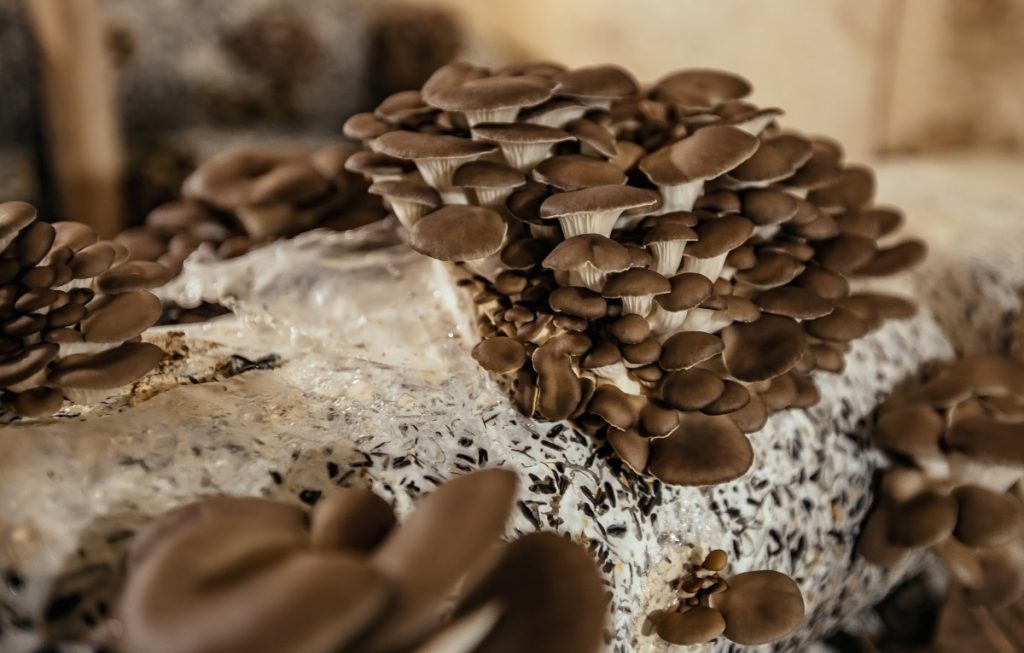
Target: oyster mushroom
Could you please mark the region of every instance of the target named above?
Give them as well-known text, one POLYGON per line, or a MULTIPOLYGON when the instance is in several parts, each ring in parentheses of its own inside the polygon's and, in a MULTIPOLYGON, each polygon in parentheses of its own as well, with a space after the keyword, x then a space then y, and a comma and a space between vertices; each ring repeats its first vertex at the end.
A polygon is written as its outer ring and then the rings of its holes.
POLYGON ((657 194, 650 190, 616 184, 596 186, 568 192, 557 193, 544 200, 540 209, 540 218, 548 221, 557 220, 566 238, 589 233, 601 235, 606 237, 610 236, 620 216, 627 210, 651 207, 657 203, 657 194))
POLYGON ((616 184, 625 184, 627 177, 621 169, 602 159, 575 154, 566 154, 551 157, 541 161, 533 171, 534 178, 538 181, 563 191, 571 191, 616 184))
POLYGON ((458 187, 471 189, 473 195, 474 203, 478 205, 496 209, 504 210, 508 198, 515 189, 523 186, 526 182, 525 176, 514 169, 497 162, 487 161, 472 161, 461 166, 455 173, 453 177, 453 184, 458 187))
POLYGON ((746 473, 753 461, 753 452, 749 440, 729 418, 722 416, 709 416, 698 413, 685 413, 679 426, 670 436, 651 440, 648 473, 669 484, 691 486, 713 485, 734 480, 746 473))
POLYGON ((552 96, 553 83, 543 78, 531 76, 493 76, 466 80, 460 83, 434 89, 424 98, 428 104, 442 110, 463 113, 470 127, 482 123, 510 123, 514 121, 520 109, 540 104, 552 96))
POLYGON ((411 230, 418 220, 441 204, 441 198, 434 189, 418 180, 404 179, 377 181, 370 185, 367 192, 384 197, 401 224, 407 229, 411 230))
POLYGON ((762 381, 781 375, 794 367, 803 355, 807 345, 807 340, 799 324, 790 319, 773 315, 765 315, 757 321, 747 324, 735 324, 728 327, 722 333, 724 348, 723 359, 726 367, 735 378, 742 381, 762 381))
POLYGON ((609 275, 602 289, 603 297, 621 300, 623 313, 634 314, 645 317, 651 312, 655 296, 671 292, 671 285, 665 277, 651 270, 643 268, 632 268, 627 270, 609 275))
POLYGON ((452 178, 456 169, 465 163, 496 151, 496 147, 492 145, 448 135, 430 134, 400 130, 386 133, 375 139, 371 145, 374 151, 395 158, 413 161, 426 183, 436 190, 447 201, 460 202, 464 201, 464 194, 453 187, 452 178))
POLYGON ((701 221, 695 228, 698 236, 697 240, 686 244, 681 271, 698 273, 712 280, 717 280, 722 273, 728 253, 743 244, 754 233, 755 225, 749 220, 735 214, 701 221))
POLYGON ((710 605, 723 615, 726 625, 724 635, 733 642, 744 645, 759 645, 779 640, 794 632, 803 620, 804 606, 802 594, 793 580, 784 574, 767 569, 739 574, 726 578, 726 591, 710 596, 710 605))
POLYGON ((667 337, 681 328, 685 322, 690 310, 695 308, 710 297, 713 286, 712 282, 701 274, 690 272, 684 272, 671 277, 669 281, 671 289, 668 293, 657 295, 654 300, 653 311, 648 317, 652 329, 657 333, 667 337))
POLYGON ((575 285, 582 285, 595 292, 601 291, 609 274, 621 272, 630 268, 632 260, 627 249, 619 243, 605 236, 593 233, 587 233, 569 237, 559 243, 545 258, 542 264, 545 268, 568 274, 568 283, 575 285))
POLYGON ((524 173, 529 172, 548 157, 553 146, 562 142, 573 140, 573 136, 562 130, 543 125, 528 123, 510 123, 508 124, 480 124, 473 127, 472 132, 474 139, 496 144, 500 149, 503 156, 510 166, 524 173))
POLYGON ((484 276, 493 276, 493 257, 501 251, 505 243, 508 227, 503 218, 492 210, 487 208, 461 205, 452 205, 440 208, 417 221, 410 232, 410 241, 413 248, 429 257, 444 261, 466 262, 476 271, 484 276))

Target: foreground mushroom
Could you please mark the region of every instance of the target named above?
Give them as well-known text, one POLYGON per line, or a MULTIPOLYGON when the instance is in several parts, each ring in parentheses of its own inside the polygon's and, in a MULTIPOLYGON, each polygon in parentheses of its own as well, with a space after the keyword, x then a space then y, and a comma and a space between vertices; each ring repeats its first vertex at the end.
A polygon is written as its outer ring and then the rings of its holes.
POLYGON ((88 404, 113 394, 115 389, 135 382, 159 364, 164 354, 156 345, 140 342, 138 337, 161 317, 161 303, 149 290, 165 283, 170 273, 159 264, 125 262, 130 252, 120 243, 100 240, 92 229, 77 222, 44 223, 31 205, 23 202, 0 203, 0 242, 5 243, 0 259, 0 312, 0 385, 3 389, 0 408, 28 418, 55 414, 67 400, 88 404))
POLYGON ((447 482, 419 502, 414 512, 400 526, 387 502, 366 489, 342 488, 320 500, 311 511, 263 499, 222 497, 209 499, 170 511, 137 536, 127 562, 127 577, 116 611, 115 648, 127 653, 280 652, 396 651, 400 650, 594 652, 601 650, 606 600, 597 567, 586 550, 552 533, 533 533, 505 545, 500 538, 515 501, 517 480, 512 472, 494 469, 475 473, 447 482))
POLYGON ((754 460, 747 434, 761 429, 772 412, 811 407, 819 398, 812 373, 842 373, 848 343, 891 320, 912 314, 907 300, 870 293, 851 294, 851 278, 899 273, 923 255, 921 243, 878 244, 891 237, 901 221, 897 211, 872 207, 874 184, 869 169, 844 163, 841 149, 831 141, 779 128, 780 109, 762 109, 744 100, 752 87, 738 76, 711 70, 679 70, 646 91, 624 70, 612 64, 572 69, 548 63, 518 65, 498 72, 459 62, 442 67, 422 88, 389 98, 373 115, 353 119, 349 127, 374 152, 352 156, 408 229, 413 248, 442 262, 472 294, 482 340, 472 355, 501 382, 523 414, 548 420, 568 420, 619 456, 629 469, 678 485, 726 483, 743 475, 754 460))

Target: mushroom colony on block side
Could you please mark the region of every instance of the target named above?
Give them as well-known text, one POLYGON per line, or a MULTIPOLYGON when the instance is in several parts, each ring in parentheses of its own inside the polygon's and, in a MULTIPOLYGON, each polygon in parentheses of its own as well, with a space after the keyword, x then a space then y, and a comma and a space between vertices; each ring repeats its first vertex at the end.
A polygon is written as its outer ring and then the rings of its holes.
POLYGON ((881 474, 877 502, 860 535, 858 550, 868 562, 884 567, 894 566, 913 550, 930 549, 945 566, 951 580, 963 588, 972 605, 1003 608, 1024 596, 1024 359, 994 354, 966 358, 945 365, 930 378, 897 391, 879 410, 872 442, 890 456, 893 465, 881 474))
POLYGON ((92 229, 78 222, 49 223, 39 220, 35 209, 25 202, 0 202, 0 405, 0 409, 25 417, 45 416, 59 411, 66 400, 84 404, 107 398, 117 388, 135 382, 160 363, 164 352, 154 344, 140 342, 140 333, 157 322, 162 311, 159 299, 148 291, 168 281, 169 271, 155 262, 128 262, 128 250, 118 242, 100 240, 92 229))
POLYGON ((116 607, 117 628, 108 628, 112 646, 125 653, 179 653, 202 651, 225 653, 276 653, 287 650, 314 653, 413 651, 496 653, 531 650, 540 653, 596 653, 603 649, 607 596, 597 567, 587 549, 551 532, 530 533, 505 544, 501 539, 516 499, 517 475, 507 470, 494 469, 472 473, 446 482, 420 501, 411 515, 400 525, 387 502, 367 489, 342 488, 322 498, 311 510, 258 498, 221 497, 202 500, 165 513, 137 536, 127 562, 127 579, 116 607))
POLYGON ((810 372, 842 373, 848 344, 890 319, 911 316, 916 308, 904 298, 851 290, 850 279, 898 273, 921 261, 926 249, 919 240, 891 241, 903 218, 897 210, 873 205, 874 179, 870 168, 844 163, 841 146, 828 138, 805 136, 777 125, 783 111, 746 102, 751 86, 736 75, 712 70, 682 70, 644 89, 626 70, 608 64, 572 70, 547 62, 490 70, 459 62, 442 67, 418 90, 394 94, 371 113, 356 114, 345 123, 344 135, 363 142, 365 150, 348 158, 346 168, 363 174, 405 228, 414 249, 448 263, 462 285, 472 291, 481 340, 472 353, 481 366, 506 384, 522 414, 551 421, 570 420, 577 429, 607 442, 628 466, 674 485, 710 485, 741 477, 754 460, 747 434, 761 429, 773 411, 812 406, 820 398, 810 372))

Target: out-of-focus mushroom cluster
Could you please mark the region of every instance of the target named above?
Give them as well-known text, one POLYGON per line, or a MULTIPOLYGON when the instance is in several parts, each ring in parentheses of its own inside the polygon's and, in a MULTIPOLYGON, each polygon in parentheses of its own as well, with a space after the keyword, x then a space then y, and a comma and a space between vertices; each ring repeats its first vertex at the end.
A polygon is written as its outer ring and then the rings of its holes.
POLYGON ((893 395, 880 409, 873 437, 874 443, 892 456, 893 464, 881 477, 878 502, 865 524, 858 550, 869 562, 886 567, 895 565, 914 549, 930 548, 942 561, 952 580, 962 586, 973 604, 995 607, 1008 605, 1024 595, 1024 385, 1024 361, 1007 356, 991 355, 966 358, 946 365, 927 382, 913 385, 893 395))
POLYGON ((162 284, 170 277, 168 271, 155 262, 126 262, 128 250, 117 242, 101 241, 91 228, 76 222, 47 223, 38 219, 37 212, 29 203, 15 202, 0 203, 0 403, 0 408, 21 416, 41 416, 56 413, 66 399, 84 404, 107 397, 113 389, 136 381, 158 364, 164 355, 160 347, 139 341, 140 334, 158 320, 161 309, 159 300, 147 290, 162 284))
POLYGON ((429 256, 452 263, 475 296, 481 339, 473 354, 482 367, 508 381, 522 413, 549 420, 571 419, 578 428, 606 441, 629 466, 673 484, 700 485, 724 482, 742 476, 753 460, 746 434, 760 429, 773 411, 813 405, 819 399, 811 371, 842 372, 847 345, 890 318, 911 315, 914 306, 901 298, 850 290, 851 277, 889 275, 914 265, 925 253, 920 241, 886 243, 902 222, 899 211, 873 206, 874 178, 867 167, 845 164, 839 144, 779 128, 780 109, 762 109, 744 100, 751 86, 736 75, 708 70, 681 70, 644 89, 619 66, 599 66, 570 70, 551 62, 519 65, 493 71, 458 62, 442 67, 419 89, 389 96, 373 113, 356 114, 345 125, 346 136, 364 141, 366 150, 347 159, 347 168, 365 175, 408 231, 413 248, 429 256))
POLYGON ((318 502, 310 513, 295 506, 254 498, 213 498, 170 511, 138 536, 128 560, 127 579, 117 608, 116 649, 128 653, 267 652, 294 651, 321 653, 394 651, 596 653, 603 645, 603 625, 607 601, 596 565, 587 550, 553 533, 530 533, 506 545, 500 540, 515 501, 517 476, 506 470, 487 470, 451 480, 420 501, 412 515, 399 526, 389 504, 368 490, 340 489, 318 502))
POLYGON ((117 241, 128 248, 130 260, 157 261, 177 276, 185 259, 202 244, 209 244, 221 258, 233 258, 269 241, 316 228, 343 230, 354 228, 384 217, 385 212, 376 198, 365 193, 366 185, 360 177, 345 171, 345 161, 356 151, 352 146, 334 145, 311 151, 297 148, 245 149, 231 150, 213 157, 189 176, 182 187, 180 200, 161 205, 148 215, 143 225, 126 230, 117 236, 117 241))
POLYGON ((643 630, 644 635, 656 634, 670 644, 686 646, 707 643, 721 636, 740 645, 759 645, 777 641, 796 631, 804 617, 803 597, 796 583, 787 575, 769 570, 751 571, 723 578, 722 573, 728 565, 728 556, 724 550, 714 550, 674 584, 679 598, 675 604, 664 610, 656 610, 647 617, 643 630))

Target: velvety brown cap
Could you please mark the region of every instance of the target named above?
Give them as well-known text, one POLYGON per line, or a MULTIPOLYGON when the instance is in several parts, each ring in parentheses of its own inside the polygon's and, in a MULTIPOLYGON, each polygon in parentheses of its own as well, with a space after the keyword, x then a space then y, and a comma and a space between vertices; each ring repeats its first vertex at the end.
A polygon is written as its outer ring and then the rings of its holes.
POLYGON ((549 221, 563 216, 581 213, 620 210, 656 205, 658 198, 657 193, 651 190, 615 184, 586 188, 579 190, 553 194, 541 204, 541 217, 549 221))
POLYGON ((687 411, 699 410, 710 404, 721 396, 725 390, 725 385, 721 377, 713 372, 699 368, 693 368, 674 371, 667 375, 662 386, 662 399, 671 406, 680 410, 687 411))
POLYGON ((606 281, 601 293, 608 298, 618 298, 630 296, 655 295, 665 294, 671 292, 671 285, 666 278, 652 270, 642 268, 632 268, 625 271, 611 274, 606 281))
POLYGON ((555 289, 549 296, 549 304, 553 310, 570 315, 581 317, 587 320, 595 320, 605 316, 608 307, 607 302, 600 294, 585 288, 569 286, 555 289))
POLYGON ((472 350, 472 356, 485 370, 499 374, 510 374, 518 370, 526 363, 527 355, 524 346, 516 339, 503 336, 495 336, 480 341, 472 350))
POLYGON ((795 216, 800 206, 798 198, 784 191, 774 188, 744 190, 741 196, 742 204, 742 214, 758 225, 780 224, 789 220, 795 216))
POLYGON ((430 257, 447 261, 469 261, 483 258, 500 251, 504 243, 507 231, 507 225, 500 215, 490 209, 465 205, 449 205, 428 214, 418 221, 409 232, 412 248, 430 257))
POLYGON ((604 100, 622 98, 633 96, 639 92, 639 85, 631 74, 619 66, 609 65, 598 65, 569 70, 555 77, 557 84, 555 91, 559 96, 589 100, 604 100))
POLYGON ((758 146, 757 138, 737 128, 723 125, 715 125, 698 130, 692 135, 660 149, 641 160, 639 167, 655 185, 675 185, 717 177, 729 171, 753 155, 758 146))
POLYGON ((490 161, 470 161, 459 167, 453 175, 453 184, 458 187, 477 188, 509 189, 523 186, 526 182, 525 175, 511 167, 501 163, 490 161))
POLYGON ((624 172, 612 164, 602 159, 574 154, 568 154, 549 157, 540 163, 533 171, 533 175, 536 180, 564 191, 573 191, 600 186, 625 184, 626 176, 624 172))
POLYGON ((566 124, 565 129, 583 145, 590 147, 601 155, 613 160, 619 153, 615 134, 603 125, 585 118, 578 118, 566 124))
POLYGON ((563 271, 579 270, 587 262, 603 272, 620 272, 628 269, 632 262, 627 248, 613 239, 597 234, 583 234, 568 238, 558 243, 542 263, 545 268, 563 271))
POLYGON ((696 226, 698 241, 687 244, 685 254, 696 258, 710 258, 724 254, 745 242, 753 232, 754 226, 751 221, 743 217, 735 215, 726 215, 719 218, 703 221, 696 226))
POLYGON ((762 138, 758 150, 747 160, 729 172, 729 177, 741 182, 754 183, 768 183, 780 180, 790 176, 811 158, 813 150, 811 141, 794 134, 782 134, 771 138, 762 138))
POLYGON ((56 363, 48 376, 47 383, 52 386, 87 390, 102 390, 119 387, 136 381, 155 367, 163 357, 164 352, 157 346, 149 343, 131 342, 93 354, 78 354, 65 357, 56 363))
POLYGON ((669 279, 671 288, 669 292, 656 296, 655 301, 664 309, 668 311, 679 311, 686 310, 696 307, 711 296, 713 283, 702 275, 697 273, 681 273, 669 279))
POLYGON ((649 337, 651 330, 649 322, 642 316, 634 314, 626 314, 613 322, 609 327, 609 331, 619 342, 627 344, 637 344, 645 340, 649 337))
POLYGON ((808 200, 825 210, 830 212, 849 211, 855 211, 865 208, 872 200, 875 190, 874 173, 869 169, 862 166, 851 166, 842 170, 838 177, 829 185, 812 190, 807 196, 808 200))
POLYGON ((983 487, 971 485, 956 488, 953 492, 953 496, 957 503, 957 522, 952 534, 961 542, 972 547, 991 547, 1006 544, 1019 537, 1024 529, 1024 507, 1020 501, 1008 493, 997 493, 983 487))
POLYGON ((491 144, 474 141, 454 136, 423 133, 401 130, 386 133, 373 140, 371 145, 374 151, 396 158, 413 160, 424 159, 440 159, 478 156, 494 152, 497 148, 491 144))
POLYGON ((688 369, 721 353, 724 349, 724 345, 721 339, 716 335, 699 331, 675 333, 663 343, 659 364, 664 370, 669 371, 688 369))
POLYGON ((775 315, 764 315, 758 320, 749 324, 735 323, 723 329, 722 336, 725 347, 723 359, 727 369, 738 380, 751 382, 770 379, 792 369, 803 355, 807 347, 806 336, 798 323, 791 319, 775 315))
POLYGON ((737 574, 726 579, 726 591, 710 596, 711 605, 722 613, 726 621, 725 637, 738 644, 752 646, 773 642, 788 636, 796 630, 803 620, 805 608, 802 595, 798 586, 789 576, 770 570, 761 570, 737 574))
POLYGON ((366 191, 372 194, 423 205, 433 208, 441 205, 441 199, 436 190, 422 182, 414 179, 403 179, 393 180, 389 179, 375 182, 366 191))
POLYGON ((727 72, 709 69, 684 69, 670 74, 658 81, 654 89, 654 96, 663 100, 691 107, 711 107, 725 101, 739 99, 748 96, 752 89, 750 83, 741 77, 727 72))
POLYGON ((484 78, 489 75, 487 69, 464 62, 453 62, 443 66, 435 71, 424 84, 421 92, 424 100, 431 98, 437 93, 473 80, 484 78))
POLYGON ((829 314, 833 309, 832 303, 809 290, 794 286, 783 286, 768 290, 757 296, 754 300, 762 312, 774 314, 801 320, 818 318, 829 314))
POLYGON ((672 644, 686 646, 710 642, 725 631, 726 623, 721 613, 714 609, 702 606, 697 606, 684 612, 667 612, 658 622, 656 630, 659 637, 672 644))
POLYGON ((357 113, 348 118, 343 126, 343 134, 348 138, 355 140, 370 140, 396 128, 390 124, 390 123, 378 117, 372 113, 357 113))
POLYGON ((753 451, 748 439, 729 418, 721 416, 708 416, 698 413, 685 413, 679 426, 670 436, 650 440, 651 449, 648 470, 652 475, 664 482, 675 485, 696 486, 713 485, 734 480, 746 473, 753 461, 753 451))
POLYGON ((437 89, 424 98, 428 104, 446 111, 460 111, 460 112, 532 106, 543 102, 551 97, 554 84, 549 80, 540 77, 524 76, 493 76, 463 81, 462 83, 437 89))

